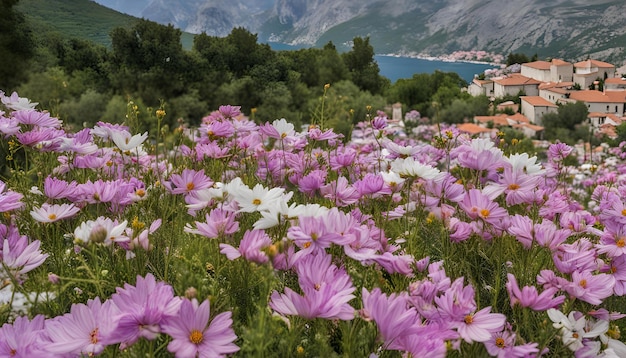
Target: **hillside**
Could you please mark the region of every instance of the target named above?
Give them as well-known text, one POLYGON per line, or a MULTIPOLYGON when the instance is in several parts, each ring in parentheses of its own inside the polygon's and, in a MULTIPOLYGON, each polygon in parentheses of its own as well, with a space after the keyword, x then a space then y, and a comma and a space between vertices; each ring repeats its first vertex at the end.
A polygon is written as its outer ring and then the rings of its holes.
POLYGON ((162 23, 171 23, 186 31, 198 33, 203 31, 210 35, 224 36, 231 27, 242 26, 259 35, 260 40, 307 46, 322 46, 330 40, 340 47, 349 48, 351 40, 357 36, 369 36, 372 44, 378 53, 422 54, 437 55, 450 53, 457 50, 483 50, 500 53, 523 52, 529 55, 536 53, 542 57, 560 57, 571 61, 591 57, 619 64, 626 58, 626 3, 622 0, 557 0, 548 2, 541 0, 502 1, 498 0, 434 0, 430 1, 390 0, 364 0, 360 1, 340 0, 267 0, 255 2, 240 0, 225 1, 171 0, 144 0, 136 2, 124 2, 117 0, 95 0, 108 6, 162 23))
MULTIPOLYGON (((108 8, 90 0, 20 0, 15 8, 24 14, 28 20, 35 33, 42 33, 52 31, 59 32, 64 37, 71 37, 85 39, 107 46, 111 46, 111 39, 109 35, 112 29, 119 27, 125 27, 129 28, 136 22, 137 18, 108 8)), ((181 40, 185 48, 191 48, 193 41, 193 34, 183 33, 181 40)))

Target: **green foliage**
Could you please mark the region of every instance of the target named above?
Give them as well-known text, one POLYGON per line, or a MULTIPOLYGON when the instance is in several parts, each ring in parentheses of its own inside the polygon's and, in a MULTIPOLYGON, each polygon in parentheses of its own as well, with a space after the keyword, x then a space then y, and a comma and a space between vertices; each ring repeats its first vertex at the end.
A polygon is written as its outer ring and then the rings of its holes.
POLYGON ((353 45, 352 50, 342 55, 344 61, 350 74, 350 78, 361 90, 368 91, 373 94, 380 94, 385 89, 386 83, 384 79, 379 74, 379 68, 374 59, 374 49, 369 43, 369 37, 364 38, 358 37, 353 38, 353 45))
POLYGON ((0 64, 0 89, 4 90, 10 93, 17 88, 18 84, 27 78, 29 67, 29 61, 34 54, 33 46, 34 40, 30 29, 27 25, 24 17, 16 8, 17 0, 0 0, 0 14, 2 14, 2 19, 0 22, 0 64))
POLYGON ((582 102, 570 103, 559 106, 557 113, 547 113, 543 116, 542 121, 544 128, 544 139, 549 140, 557 140, 569 144, 574 144, 579 140, 588 141, 590 137, 588 128, 585 130, 579 130, 580 124, 586 121, 588 113, 587 106, 582 102))
POLYGON ((521 53, 511 53, 507 56, 506 65, 509 66, 515 64, 521 64, 531 62, 531 58, 530 60, 525 54, 521 53))

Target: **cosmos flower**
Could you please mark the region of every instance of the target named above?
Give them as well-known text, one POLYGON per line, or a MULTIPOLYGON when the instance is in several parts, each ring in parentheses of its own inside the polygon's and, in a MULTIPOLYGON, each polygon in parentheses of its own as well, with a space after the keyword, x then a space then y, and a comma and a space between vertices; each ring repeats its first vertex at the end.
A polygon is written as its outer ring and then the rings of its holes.
POLYGON ((210 314, 210 304, 207 299, 199 305, 197 301, 185 299, 181 301, 179 313, 163 324, 163 332, 171 336, 172 340, 168 345, 168 350, 178 358, 195 357, 205 358, 216 357, 222 357, 237 352, 240 348, 233 343, 237 338, 232 327, 231 311, 220 313, 209 322, 210 314))
POLYGON ((115 317, 118 323, 117 328, 111 333, 110 338, 112 342, 121 342, 123 347, 127 347, 133 344, 140 338, 151 340, 155 339, 161 331, 161 325, 171 318, 177 316, 181 305, 181 299, 174 296, 173 287, 163 282, 157 282, 154 276, 150 273, 144 278, 138 275, 135 287, 126 283, 123 288, 117 287, 116 293, 112 295, 111 299, 121 313, 115 317))
POLYGON ((44 333, 44 315, 37 315, 31 320, 26 316, 18 316, 12 324, 6 323, 0 328, 0 356, 5 357, 42 357, 48 354, 39 343, 44 333))
POLYGON ((33 209, 30 213, 33 218, 39 222, 46 223, 50 223, 54 222, 71 217, 78 213, 81 209, 71 204, 53 204, 43 203, 41 207, 33 209))
POLYGON ((69 313, 54 318, 46 322, 45 332, 50 343, 46 342, 45 347, 48 352, 59 354, 70 354, 78 356, 88 355, 87 356, 97 355, 103 352, 107 345, 113 343, 110 339, 110 335, 115 329, 117 325, 115 318, 120 313, 112 301, 105 301, 103 304, 98 297, 85 304, 73 304, 69 313))

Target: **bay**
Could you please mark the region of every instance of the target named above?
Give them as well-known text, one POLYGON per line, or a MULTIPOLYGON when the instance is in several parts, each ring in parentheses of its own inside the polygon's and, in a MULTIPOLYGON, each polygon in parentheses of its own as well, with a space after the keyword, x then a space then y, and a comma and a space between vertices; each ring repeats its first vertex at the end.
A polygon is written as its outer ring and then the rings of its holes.
POLYGON ((456 73, 467 82, 470 83, 475 75, 482 74, 485 70, 496 68, 495 65, 484 63, 456 62, 406 57, 401 57, 385 55, 375 55, 374 58, 379 65, 380 75, 390 79, 393 84, 396 80, 410 78, 415 74, 419 74, 424 73, 431 74, 436 71, 456 73))
MULTIPOLYGON (((431 74, 437 71, 456 73, 468 83, 470 83, 475 75, 482 73, 486 70, 496 68, 495 65, 484 63, 458 62, 444 61, 436 59, 428 59, 378 54, 373 57, 379 67, 379 73, 394 83, 399 79, 410 79, 415 74, 420 74, 424 73, 431 74)), ((304 47, 302 46, 294 46, 282 43, 268 42, 271 48, 278 51, 285 50, 296 50, 304 47)))

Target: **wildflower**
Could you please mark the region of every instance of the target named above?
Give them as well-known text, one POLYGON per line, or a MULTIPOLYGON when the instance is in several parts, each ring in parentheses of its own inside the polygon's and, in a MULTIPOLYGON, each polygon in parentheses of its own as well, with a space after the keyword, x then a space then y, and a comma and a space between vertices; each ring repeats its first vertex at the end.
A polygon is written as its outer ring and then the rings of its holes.
POLYGON ((6 189, 6 184, 0 180, 0 212, 6 212, 17 209, 22 208, 25 204, 21 202, 23 195, 19 193, 9 190, 5 191, 6 189))
POLYGON ((123 234, 128 222, 126 220, 119 224, 117 220, 111 220, 110 218, 100 217, 95 220, 96 221, 91 220, 81 223, 81 225, 74 230, 74 243, 85 244, 89 242, 100 243, 108 246, 114 243, 128 242, 131 239, 123 234))
POLYGON ((274 120, 272 124, 267 122, 259 127, 259 131, 261 134, 271 138, 282 140, 286 139, 289 136, 293 136, 295 133, 293 124, 288 122, 283 118, 274 120))
POLYGON ((547 155, 548 153, 548 159, 554 162, 560 162, 564 160, 569 154, 571 154, 574 148, 564 143, 557 143, 551 144, 548 148, 547 155))
MULTIPOLYGON (((5 238, 3 242, 3 248, 1 253, 2 263, 5 269, 9 271, 18 281, 22 281, 25 274, 42 265, 49 255, 41 252, 40 247, 41 242, 38 239, 29 244, 27 236, 19 235, 12 235, 12 239, 5 238)), ((3 270, 0 269, 0 277, 3 270)))
POLYGON ((421 178, 427 180, 443 180, 445 174, 440 172, 439 170, 429 165, 423 164, 410 157, 406 158, 396 159, 391 163, 391 170, 404 178, 421 178))
POLYGON ((18 96, 17 92, 13 92, 10 96, 5 96, 4 92, 0 90, 0 100, 6 107, 15 111, 24 110, 30 110, 35 108, 39 104, 36 102, 32 102, 27 98, 18 96))
POLYGON ((33 209, 30 213, 33 218, 39 222, 46 223, 50 223, 74 216, 76 214, 80 211, 80 208, 76 207, 72 204, 60 204, 62 205, 55 204, 51 205, 47 203, 43 203, 41 207, 37 209, 33 209))
MULTIPOLYGON (((236 190, 230 190, 228 194, 232 195, 240 207, 239 212, 246 212, 251 213, 257 211, 259 211, 277 204, 277 201, 281 199, 284 192, 284 188, 278 188, 267 189, 261 184, 256 184, 254 188, 250 189, 246 186, 241 186, 236 190)), ((234 187, 229 186, 229 190, 234 187)))
POLYGON ((161 331, 161 326, 165 321, 178 315, 181 304, 181 299, 174 296, 173 288, 164 282, 157 282, 152 274, 147 274, 145 278, 138 276, 135 287, 126 283, 123 288, 117 288, 111 299, 121 313, 116 318, 119 326, 111 333, 110 339, 114 342, 121 342, 123 347, 127 347, 133 344, 141 337, 151 340, 155 339, 161 331))
POLYGON ((262 230, 247 230, 244 234, 238 249, 228 244, 221 244, 219 245, 221 253, 227 256, 230 261, 243 256, 246 260, 260 264, 263 264, 269 261, 267 254, 263 250, 272 245, 272 242, 269 236, 262 230))
POLYGON ((399 345, 399 337, 410 333, 412 329, 421 324, 417 310, 413 307, 409 306, 406 294, 398 294, 392 293, 389 296, 381 292, 380 288, 374 288, 370 293, 366 288, 362 288, 362 292, 363 308, 359 311, 360 317, 368 321, 372 319, 375 323, 385 344, 385 349, 403 350, 404 346, 399 345))
POLYGON ((464 200, 458 204, 467 214, 472 219, 477 219, 479 218, 497 227, 501 226, 501 220, 508 216, 508 213, 505 209, 501 207, 495 202, 490 199, 478 189, 470 189, 466 194, 464 200))
POLYGON ((506 321, 506 316, 498 313, 490 313, 492 307, 487 307, 475 313, 466 315, 463 320, 455 324, 460 335, 467 343, 478 342, 485 342, 489 340, 493 333, 500 332, 503 328, 506 321))
POLYGON ((331 255, 320 253, 316 255, 308 255, 296 263, 296 268, 299 275, 299 286, 305 295, 301 296, 289 288, 285 288, 284 295, 274 291, 271 296, 270 307, 279 313, 285 315, 297 315, 307 319, 312 319, 317 317, 329 319, 351 320, 354 316, 354 308, 347 303, 355 297, 352 293, 355 289, 349 276, 344 269, 340 269, 331 262, 331 255))
POLYGON ((572 296, 594 305, 598 305, 602 303, 602 301, 613 294, 613 288, 615 284, 615 280, 613 276, 608 274, 600 274, 594 275, 589 271, 574 271, 572 274, 572 282, 565 286, 564 289, 572 296))
POLYGON ((547 288, 540 294, 538 294, 537 289, 533 286, 525 286, 520 290, 515 276, 511 274, 507 274, 508 280, 505 286, 509 295, 511 307, 512 307, 518 304, 522 307, 529 307, 536 311, 543 311, 551 308, 555 308, 562 304, 565 300, 565 296, 561 295, 562 296, 553 297, 558 290, 555 288, 547 288))
POLYGON ((205 175, 204 170, 196 171, 192 169, 184 169, 180 175, 176 174, 172 174, 170 177, 170 190, 172 194, 187 194, 212 187, 214 183, 209 177, 205 175))
POLYGON ((87 304, 73 304, 69 313, 55 318, 48 321, 45 328, 46 334, 49 341, 45 343, 46 351, 57 354, 70 354, 78 356, 86 355, 91 356, 102 353, 106 346, 113 343, 109 338, 111 334, 116 328, 117 324, 114 318, 119 314, 117 307, 110 301, 101 302, 99 298, 87 301, 87 304))
POLYGON ((599 321, 604 323, 595 326, 592 330, 586 331, 585 329, 587 322, 585 318, 581 313, 574 311, 570 312, 568 316, 561 312, 555 309, 548 309, 547 314, 553 323, 553 327, 559 330, 564 345, 572 351, 576 352, 583 347, 583 338, 594 338, 607 331, 608 327, 608 321, 599 321))
POLYGON ((76 188, 77 184, 75 180, 70 183, 63 180, 48 176, 44 181, 43 188, 46 196, 51 199, 62 199, 66 198, 72 194, 76 188))
POLYGON ((507 328, 501 332, 495 333, 488 341, 484 342, 485 347, 490 355, 499 358, 524 357, 528 357, 539 352, 538 343, 529 343, 518 346, 515 345, 516 341, 516 334, 509 329, 511 328, 507 328))
POLYGON ((333 201, 335 205, 341 207, 356 203, 360 197, 358 191, 351 185, 349 183, 347 177, 341 176, 335 181, 333 181, 321 187, 320 190, 322 196, 333 201))
POLYGON ((127 131, 113 130, 113 128, 110 132, 111 138, 115 144, 122 152, 137 150, 148 137, 148 133, 132 135, 127 131))
POLYGON ((211 210, 205 217, 207 223, 201 223, 196 221, 197 230, 191 230, 187 229, 186 231, 193 233, 202 235, 208 238, 218 238, 224 235, 231 235, 239 230, 239 223, 235 219, 235 213, 219 207, 211 210))
POLYGON ((231 311, 221 313, 214 317, 209 324, 210 312, 210 304, 208 300, 203 301, 199 306, 197 300, 183 299, 180 305, 180 309, 177 315, 163 324, 163 332, 171 336, 172 340, 168 345, 168 350, 177 357, 220 357, 237 352, 240 349, 233 343, 237 338, 232 327, 231 311))
POLYGON ((44 331, 44 315, 37 315, 31 320, 26 316, 17 316, 12 324, 6 323, 0 328, 0 356, 5 357, 25 357, 46 356, 46 350, 37 343, 41 342, 44 331))

